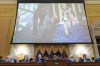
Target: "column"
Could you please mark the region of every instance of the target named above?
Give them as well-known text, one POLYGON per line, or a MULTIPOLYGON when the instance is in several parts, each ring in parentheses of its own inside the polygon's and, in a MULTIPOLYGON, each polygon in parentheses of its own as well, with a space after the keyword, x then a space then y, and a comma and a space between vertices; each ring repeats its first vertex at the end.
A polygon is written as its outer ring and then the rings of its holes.
POLYGON ((52 6, 53 10, 53 16, 56 16, 55 9, 55 4, 53 2, 52 6))
POLYGON ((77 18, 76 9, 75 8, 75 4, 72 4, 72 8, 74 12, 76 18, 77 18))
POLYGON ((60 18, 60 22, 62 22, 62 13, 61 4, 58 4, 59 14, 60 18))

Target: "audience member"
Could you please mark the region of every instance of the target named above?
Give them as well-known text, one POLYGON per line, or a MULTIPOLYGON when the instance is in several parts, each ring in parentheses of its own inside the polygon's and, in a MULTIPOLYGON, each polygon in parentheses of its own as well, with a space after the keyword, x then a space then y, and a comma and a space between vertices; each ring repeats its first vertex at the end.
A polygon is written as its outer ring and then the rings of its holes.
POLYGON ((40 63, 45 63, 45 61, 42 57, 42 54, 38 54, 37 58, 36 58, 35 62, 40 63))

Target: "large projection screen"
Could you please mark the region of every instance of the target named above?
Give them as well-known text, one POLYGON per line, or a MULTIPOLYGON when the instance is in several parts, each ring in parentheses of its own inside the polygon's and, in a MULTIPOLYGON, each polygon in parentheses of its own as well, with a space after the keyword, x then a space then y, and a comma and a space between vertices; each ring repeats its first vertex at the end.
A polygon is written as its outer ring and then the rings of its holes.
POLYGON ((18 9, 17 14, 15 27, 12 43, 89 43, 93 42, 91 40, 90 34, 88 28, 85 12, 84 5, 84 3, 18 3, 18 9))

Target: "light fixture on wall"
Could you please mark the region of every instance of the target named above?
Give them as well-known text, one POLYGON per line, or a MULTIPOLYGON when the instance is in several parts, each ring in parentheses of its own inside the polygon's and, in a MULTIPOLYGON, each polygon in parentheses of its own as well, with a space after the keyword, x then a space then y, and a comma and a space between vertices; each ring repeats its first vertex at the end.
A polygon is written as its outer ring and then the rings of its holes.
POLYGON ((84 55, 82 54, 87 54, 86 48, 83 46, 78 46, 76 52, 77 56, 82 57, 84 55))
POLYGON ((27 55, 27 47, 25 46, 21 46, 17 48, 16 51, 16 55, 19 59, 23 59, 24 56, 27 55))

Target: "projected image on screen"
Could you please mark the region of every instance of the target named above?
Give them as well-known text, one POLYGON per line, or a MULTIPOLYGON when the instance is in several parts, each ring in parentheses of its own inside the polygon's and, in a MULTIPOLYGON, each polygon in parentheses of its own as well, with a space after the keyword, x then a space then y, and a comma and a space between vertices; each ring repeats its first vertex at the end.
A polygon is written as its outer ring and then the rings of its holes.
POLYGON ((18 11, 16 21, 15 30, 13 38, 13 43, 79 43, 84 42, 82 43, 86 42, 89 43, 91 42, 91 38, 90 37, 88 28, 85 14, 84 5, 81 3, 47 3, 49 4, 43 3, 19 3, 18 7, 18 11))

